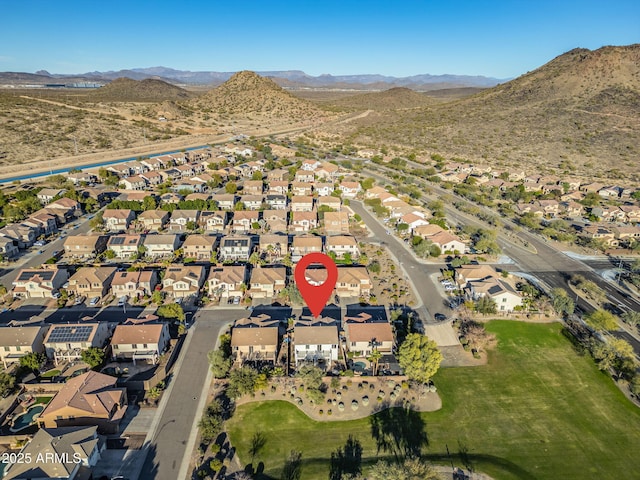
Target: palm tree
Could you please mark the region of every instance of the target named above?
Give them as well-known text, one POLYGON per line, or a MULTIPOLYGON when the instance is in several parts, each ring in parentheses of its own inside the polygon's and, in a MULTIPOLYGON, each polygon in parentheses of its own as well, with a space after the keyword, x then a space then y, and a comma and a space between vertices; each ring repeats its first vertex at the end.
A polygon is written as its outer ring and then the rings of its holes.
POLYGON ((373 376, 377 375, 379 361, 382 357, 382 353, 376 347, 381 344, 374 339, 371 340, 370 345, 373 346, 373 349, 367 360, 372 363, 373 367, 373 376))
POLYGON ((254 268, 261 263, 261 261, 260 254, 256 251, 254 251, 249 258, 249 262, 254 268))

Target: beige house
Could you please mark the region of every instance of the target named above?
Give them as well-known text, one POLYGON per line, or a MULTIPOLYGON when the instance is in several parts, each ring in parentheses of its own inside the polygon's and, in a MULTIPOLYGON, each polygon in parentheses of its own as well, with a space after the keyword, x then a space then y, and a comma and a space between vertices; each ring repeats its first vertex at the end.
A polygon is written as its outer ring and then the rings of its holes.
POLYGON ((33 352, 44 353, 44 339, 49 328, 48 324, 47 326, 33 326, 11 327, 6 326, 0 327, 0 358, 5 368, 10 364, 19 362, 21 357, 33 352))
POLYGON ((285 180, 279 181, 270 181, 268 184, 268 194, 275 194, 286 195, 289 189, 289 182, 285 180))
POLYGON ((121 359, 132 360, 135 366, 136 361, 144 360, 153 364, 157 364, 161 355, 167 350, 170 340, 169 328, 167 323, 159 323, 153 324, 147 323, 136 325, 118 325, 115 329, 110 343, 112 351, 112 356, 113 360, 121 359))
POLYGON ((112 231, 116 231, 127 230, 136 217, 135 213, 131 210, 125 209, 106 209, 103 214, 103 222, 107 230, 112 231))
POLYGON ((285 267, 257 267, 252 269, 250 283, 249 293, 252 298, 275 298, 286 285, 287 272, 285 267))
POLYGON ((119 424, 127 410, 127 401, 126 388, 116 388, 117 378, 93 371, 89 371, 74 378, 69 379, 48 404, 38 418, 38 423, 41 428, 55 428, 77 426, 97 426, 102 433, 116 433, 119 429, 119 424))
POLYGON ((482 297, 489 297, 495 301, 498 311, 508 313, 512 312, 517 307, 522 305, 522 297, 510 284, 496 277, 489 277, 479 280, 474 280, 467 282, 465 289, 466 297, 475 301, 482 297))
POLYGON ((313 229, 317 228, 318 224, 318 217, 316 211, 294 211, 291 215, 290 231, 295 233, 308 232, 313 229))
POLYGON ((341 199, 333 196, 322 196, 317 199, 317 205, 319 210, 322 207, 327 207, 331 209, 336 212, 341 210, 341 199))
POLYGON ((182 246, 183 250, 183 258, 192 258, 198 260, 210 260, 213 251, 217 241, 217 237, 215 236, 194 234, 188 236, 182 246))
POLYGON ((272 234, 264 234, 259 236, 259 253, 270 263, 277 259, 281 259, 289 252, 288 235, 272 234))
POLYGON ((325 238, 325 248, 327 253, 332 252, 340 259, 344 258, 345 254, 349 254, 354 261, 358 256, 359 258, 360 252, 355 237, 348 235, 338 235, 334 236, 330 236, 325 238))
POLYGON ((347 211, 340 211, 338 212, 324 212, 324 224, 325 232, 329 235, 334 235, 349 234, 349 219, 347 211))
POLYGON ((112 292, 116 297, 120 297, 126 295, 131 298, 146 295, 151 295, 155 288, 158 282, 157 273, 152 270, 141 271, 125 272, 117 272, 112 279, 111 286, 112 292))
POLYGON ((74 235, 66 237, 63 248, 65 252, 65 256, 76 259, 89 259, 94 257, 100 253, 106 250, 106 248, 109 237, 104 235, 74 235))
POLYGON ((240 200, 244 205, 247 210, 258 210, 262 208, 263 202, 263 195, 243 195, 240 200))
POLYGON ((171 215, 169 222, 169 229, 177 231, 184 231, 189 230, 188 226, 193 226, 197 225, 200 213, 198 210, 174 210, 171 215))
POLYGON ((13 295, 25 298, 54 298, 54 294, 59 291, 69 278, 67 270, 54 268, 49 269, 24 269, 19 272, 17 277, 13 284, 13 295))
POLYGON ((236 202, 236 196, 232 194, 216 194, 211 197, 217 204, 219 209, 228 211, 233 210, 236 202))
POLYGON ((144 229, 152 231, 157 231, 163 229, 169 220, 169 212, 162 210, 147 210, 138 215, 137 219, 138 223, 142 225, 144 229))
POLYGON ((386 322, 373 322, 370 315, 364 313, 355 317, 345 317, 345 327, 346 347, 351 352, 357 353, 357 356, 364 357, 371 355, 372 351, 375 349, 382 353, 392 353, 394 342, 394 335, 390 323, 386 322))
POLYGON ((313 210, 314 201, 312 196, 292 196, 290 204, 290 208, 292 212, 301 211, 305 211, 309 212, 313 210))
POLYGON ((218 297, 225 299, 232 297, 243 297, 246 286, 245 280, 247 275, 247 268, 245 265, 233 266, 227 265, 225 266, 212 266, 207 280, 207 284, 209 295, 213 297, 218 297))
POLYGON ((227 211, 202 211, 199 220, 199 225, 207 232, 223 232, 227 223, 227 211))
MULTIPOLYGON (((322 182, 314 184, 315 191, 318 195, 318 199, 325 197, 331 196, 331 195, 335 189, 335 187, 333 183, 322 182)), ((338 197, 333 197, 336 198, 338 197)))
POLYGON ((366 267, 362 266, 342 266, 338 268, 338 278, 336 282, 335 291, 336 294, 342 297, 352 297, 369 296, 371 292, 372 283, 368 273, 366 267))
POLYGON ((272 318, 264 313, 255 317, 243 318, 235 321, 231 334, 231 344, 233 359, 238 363, 243 363, 246 361, 267 361, 275 363, 278 355, 279 339, 279 321, 272 318))
POLYGON ((295 262, 299 261, 301 257, 309 253, 322 252, 323 243, 322 241, 322 237, 318 236, 294 236, 293 238, 291 250, 292 260, 295 262))
POLYGON ((362 190, 361 186, 358 182, 352 181, 344 181, 339 184, 338 189, 342 192, 342 196, 348 198, 355 198, 360 191, 362 190))
POLYGON ((288 212, 284 210, 264 210, 263 213, 263 219, 266 225, 268 230, 272 232, 287 232, 288 226, 288 212))
POLYGON ((243 188, 242 192, 246 195, 262 195, 263 191, 263 182, 260 180, 248 180, 243 183, 243 188))
POLYGON ((455 270, 455 280, 460 288, 464 288, 467 284, 467 282, 481 280, 490 277, 497 277, 498 275, 497 271, 492 267, 488 265, 465 265, 455 270))
POLYGON ((142 247, 143 239, 142 235, 110 235, 107 245, 107 250, 110 250, 114 252, 117 258, 122 259, 129 259, 138 255, 139 251, 138 250, 141 245, 142 247))
POLYGON ((249 232, 252 228, 253 224, 258 222, 259 218, 259 211, 234 211, 233 214, 233 220, 231 225, 231 229, 235 232, 240 233, 245 233, 249 232))
POLYGON ((158 234, 156 235, 147 235, 143 241, 143 245, 146 251, 145 255, 150 258, 154 259, 169 258, 173 256, 175 251, 180 247, 180 237, 176 234, 158 234))
POLYGON ((313 184, 308 182, 294 181, 291 185, 291 191, 292 195, 297 196, 308 196, 312 195, 313 191, 313 184))
POLYGON ((203 266, 191 265, 187 266, 173 265, 168 267, 162 282, 164 291, 176 298, 184 298, 193 295, 197 296, 204 283, 204 278, 205 270, 203 266))
POLYGON ((456 235, 448 231, 442 231, 426 237, 425 237, 435 245, 439 247, 443 254, 447 254, 451 253, 462 254, 466 253, 467 247, 465 243, 456 235))
POLYGON ((39 429, 33 437, 20 451, 17 458, 32 459, 32 462, 17 462, 6 465, 3 480, 46 479, 53 478, 57 480, 80 480, 90 478, 92 469, 101 458, 101 454, 106 448, 106 443, 100 439, 97 433, 98 426, 76 427, 48 429, 44 428, 39 429), (49 461, 35 462, 38 458, 49 461))
POLYGON ((103 348, 110 335, 107 322, 100 322, 98 323, 66 324, 60 324, 52 325, 48 331, 44 341, 45 352, 48 358, 53 360, 56 366, 62 361, 66 361, 70 362, 79 360, 81 357, 81 352, 92 347, 103 348))
POLYGON ((87 298, 96 297, 104 297, 109 291, 112 280, 116 272, 116 267, 82 267, 73 275, 69 279, 69 284, 67 291, 77 296, 87 296, 87 298))

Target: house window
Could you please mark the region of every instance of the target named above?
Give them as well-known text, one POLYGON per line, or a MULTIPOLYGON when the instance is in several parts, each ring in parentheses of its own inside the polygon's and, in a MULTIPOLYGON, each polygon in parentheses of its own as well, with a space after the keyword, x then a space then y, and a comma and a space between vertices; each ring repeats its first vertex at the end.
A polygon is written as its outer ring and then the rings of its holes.
POLYGON ((3 347, 5 352, 6 352, 10 351, 10 347, 6 346, 3 347))
POLYGON ((134 349, 138 348, 137 344, 132 344, 132 348, 134 349))
POLYGON ((119 348, 119 345, 113 345, 113 349, 116 350, 120 349, 119 348))
POLYGON ((503 303, 507 302, 507 298, 503 298, 502 301, 503 303))
POLYGON ((143 344, 143 348, 146 349, 148 348, 148 344, 143 344))
POLYGON ((16 351, 20 352, 21 350, 21 346, 17 346, 16 349, 16 351))
POLYGON ((356 342, 351 342, 351 346, 354 347, 356 346, 356 342))

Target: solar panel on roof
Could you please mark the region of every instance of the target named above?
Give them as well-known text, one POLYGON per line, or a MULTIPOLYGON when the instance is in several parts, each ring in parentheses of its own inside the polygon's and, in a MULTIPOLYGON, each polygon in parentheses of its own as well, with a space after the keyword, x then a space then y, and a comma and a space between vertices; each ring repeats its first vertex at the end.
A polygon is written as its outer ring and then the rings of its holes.
POLYGON ((93 330, 93 326, 83 326, 54 326, 49 338, 49 342, 59 343, 72 342, 83 342, 88 340, 93 330))
POLYGON ((125 239, 126 238, 120 237, 111 237, 111 243, 115 245, 120 245, 124 243, 125 239))

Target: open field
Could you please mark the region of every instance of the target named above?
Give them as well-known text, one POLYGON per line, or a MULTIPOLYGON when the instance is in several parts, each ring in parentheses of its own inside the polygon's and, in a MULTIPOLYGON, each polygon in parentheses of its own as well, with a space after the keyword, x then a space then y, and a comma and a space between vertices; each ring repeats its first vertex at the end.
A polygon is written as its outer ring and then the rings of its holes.
POLYGON ((637 454, 637 433, 640 427, 640 411, 625 398, 608 377, 597 369, 590 357, 579 355, 563 335, 559 324, 529 324, 494 320, 486 326, 500 341, 496 351, 490 353, 488 366, 442 369, 435 378, 444 407, 436 413, 394 415, 378 414, 375 421, 368 419, 340 423, 311 421, 293 406, 285 402, 253 403, 240 406, 228 424, 230 435, 244 465, 252 461, 248 452, 254 432, 263 432, 267 441, 254 460, 254 466, 263 461, 265 474, 278 479, 286 454, 292 449, 303 451, 303 479, 328 478, 331 452, 344 445, 350 433, 362 443, 364 464, 393 453, 382 451, 378 454, 371 423, 386 425, 396 435, 393 443, 401 450, 408 444, 404 431, 413 437, 422 430, 428 441, 421 454, 438 463, 448 464, 447 446, 459 466, 469 465, 498 479, 555 479, 582 478, 617 479, 634 478, 640 466, 640 458, 637 454))

